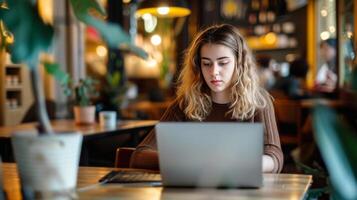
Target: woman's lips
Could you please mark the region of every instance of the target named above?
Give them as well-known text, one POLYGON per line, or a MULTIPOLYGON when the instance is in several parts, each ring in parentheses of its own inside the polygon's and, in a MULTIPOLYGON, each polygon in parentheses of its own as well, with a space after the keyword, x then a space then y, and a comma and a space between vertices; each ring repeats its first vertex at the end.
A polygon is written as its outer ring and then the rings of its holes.
POLYGON ((210 82, 214 85, 219 85, 224 81, 218 80, 213 80, 210 82))

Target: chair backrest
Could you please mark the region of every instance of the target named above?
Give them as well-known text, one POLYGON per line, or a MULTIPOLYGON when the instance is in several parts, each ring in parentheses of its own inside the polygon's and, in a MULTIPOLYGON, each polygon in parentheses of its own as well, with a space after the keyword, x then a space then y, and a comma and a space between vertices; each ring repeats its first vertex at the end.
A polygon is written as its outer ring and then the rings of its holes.
POLYGON ((300 126, 301 114, 301 106, 299 101, 298 100, 280 99, 275 99, 274 104, 275 111, 276 115, 276 117, 279 123, 288 123, 295 124, 298 126, 300 126))
POLYGON ((284 99, 276 99, 273 103, 274 105, 276 118, 280 136, 281 142, 284 144, 295 144, 299 145, 301 142, 301 131, 302 127, 301 118, 301 106, 300 101, 296 100, 284 99))
POLYGON ((159 120, 171 103, 172 102, 168 100, 163 102, 158 102, 144 101, 133 104, 128 106, 128 108, 126 109, 128 113, 133 112, 139 112, 142 114, 147 115, 147 118, 151 120, 159 120))

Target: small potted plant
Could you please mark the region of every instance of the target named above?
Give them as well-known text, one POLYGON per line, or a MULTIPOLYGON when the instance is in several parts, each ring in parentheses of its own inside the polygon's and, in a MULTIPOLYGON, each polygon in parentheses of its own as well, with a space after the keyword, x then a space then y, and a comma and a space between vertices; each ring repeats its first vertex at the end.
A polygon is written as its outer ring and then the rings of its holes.
POLYGON ((99 96, 96 88, 98 81, 88 76, 84 78, 81 78, 76 85, 71 77, 66 73, 60 69, 58 64, 54 63, 44 62, 45 70, 48 74, 52 75, 60 84, 62 88, 65 95, 71 97, 74 105, 73 109, 75 122, 78 124, 91 124, 95 122, 95 107, 92 103, 92 98, 99 96))
POLYGON ((75 122, 78 124, 91 124, 95 122, 95 107, 96 106, 92 105, 91 98, 97 96, 97 92, 95 88, 95 85, 97 81, 89 77, 87 77, 83 79, 80 79, 78 84, 74 87, 75 104, 74 109, 74 114, 75 122))

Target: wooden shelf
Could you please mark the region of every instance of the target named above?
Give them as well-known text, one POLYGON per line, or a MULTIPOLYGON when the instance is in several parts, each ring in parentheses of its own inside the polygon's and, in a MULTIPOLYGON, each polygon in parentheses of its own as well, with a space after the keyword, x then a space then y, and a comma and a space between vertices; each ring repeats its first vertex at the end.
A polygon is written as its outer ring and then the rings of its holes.
POLYGON ((30 88, 29 71, 26 65, 22 64, 3 64, 0 68, 0 122, 0 126, 16 125, 21 123, 22 119, 31 105, 33 100, 32 93, 30 88))
POLYGON ((18 112, 22 110, 22 108, 23 107, 19 106, 16 108, 7 107, 7 111, 10 112, 18 112))
POLYGON ((23 86, 21 85, 6 85, 5 88, 7 91, 15 91, 22 90, 23 86))
POLYGON ((20 68, 24 65, 21 64, 6 64, 6 68, 20 68))
POLYGON ((253 52, 258 52, 273 51, 295 51, 299 49, 296 47, 289 47, 287 48, 277 48, 261 49, 252 49, 253 52))

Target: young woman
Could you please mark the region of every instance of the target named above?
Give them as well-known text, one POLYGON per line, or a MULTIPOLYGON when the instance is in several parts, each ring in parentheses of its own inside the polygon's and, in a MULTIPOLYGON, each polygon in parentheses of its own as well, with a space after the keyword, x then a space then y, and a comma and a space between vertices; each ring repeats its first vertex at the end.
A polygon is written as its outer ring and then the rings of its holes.
MULTIPOLYGON (((281 150, 279 137, 277 129, 273 107, 269 94, 259 86, 259 82, 253 57, 244 40, 236 28, 230 25, 224 24, 210 27, 198 34, 188 50, 183 68, 179 77, 179 85, 176 99, 167 110, 160 121, 200 121, 204 122, 219 121, 253 122, 262 122, 265 128, 264 138, 263 172, 272 172, 277 173, 281 171, 283 164, 283 155, 281 150)), ((132 156, 130 165, 134 168, 158 169, 158 162, 157 147, 155 135, 155 130, 153 130, 148 135, 136 149, 132 156)))

